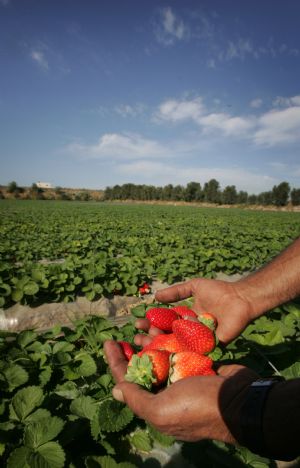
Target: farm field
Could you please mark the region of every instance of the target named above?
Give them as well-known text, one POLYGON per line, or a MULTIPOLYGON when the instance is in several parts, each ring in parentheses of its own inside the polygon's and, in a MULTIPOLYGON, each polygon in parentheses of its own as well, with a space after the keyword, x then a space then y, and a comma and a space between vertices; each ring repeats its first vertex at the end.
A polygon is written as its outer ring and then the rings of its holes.
POLYGON ((156 278, 169 284, 197 276, 213 277, 219 271, 230 274, 254 270, 269 260, 300 234, 300 213, 276 212, 257 212, 235 209, 222 209, 170 206, 125 205, 67 202, 11 201, 0 201, 0 268, 1 272, 0 287, 0 307, 6 307, 17 302, 31 304, 54 301, 73 301, 76 295, 85 295, 90 301, 102 295, 115 293, 131 295, 137 293, 139 286, 156 278))
MULTIPOLYGON (((300 234, 300 213, 278 212, 256 212, 244 210, 171 206, 160 206, 40 201, 16 201, 2 200, 0 204, 0 306, 3 310, 18 302, 33 306, 46 302, 72 301, 80 294, 92 301, 103 295, 135 295, 142 284, 156 279, 170 283, 198 276, 213 277, 219 272, 231 274, 253 271, 268 261, 300 234)), ((111 338, 132 342, 135 330, 131 322, 119 328, 104 318, 89 317, 75 322, 72 329, 57 324, 53 329, 40 334, 31 329, 18 333, 0 330, 0 465, 9 467, 98 468, 160 467, 169 461, 168 467, 260 468, 277 466, 276 461, 256 456, 244 448, 235 448, 219 442, 180 443, 160 434, 152 427, 135 417, 128 408, 112 399, 111 392, 113 382, 103 355, 103 342, 111 338)), ((300 302, 296 300, 271 311, 248 326, 242 335, 225 348, 218 347, 218 358, 222 363, 236 362, 249 366, 263 376, 274 375, 275 369, 288 379, 300 376, 300 302)), ((137 316, 142 312, 140 307, 132 312, 137 316)))

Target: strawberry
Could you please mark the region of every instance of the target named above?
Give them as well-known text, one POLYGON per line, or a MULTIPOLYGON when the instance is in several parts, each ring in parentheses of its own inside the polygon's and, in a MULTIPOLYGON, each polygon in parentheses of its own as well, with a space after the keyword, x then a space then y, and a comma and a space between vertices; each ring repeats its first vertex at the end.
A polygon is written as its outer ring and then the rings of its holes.
POLYGON ((121 347, 124 355, 129 362, 131 358, 134 353, 135 353, 133 348, 132 348, 131 344, 125 341, 118 341, 118 343, 121 347))
POLYGON ((142 351, 139 352, 138 355, 141 355, 146 351, 150 349, 157 349, 164 350, 168 351, 172 353, 175 353, 186 350, 186 347, 182 346, 178 341, 174 333, 169 333, 171 334, 160 334, 156 336, 152 339, 151 343, 145 346, 142 351))
POLYGON ((180 305, 172 307, 172 311, 173 310, 182 318, 186 316, 190 317, 194 317, 197 318, 197 314, 191 309, 187 306, 183 305, 180 305))
POLYGON ((217 326, 217 320, 212 314, 208 313, 201 313, 200 315, 199 313, 198 319, 199 321, 208 327, 213 330, 215 330, 217 326))
POLYGON ((148 283, 144 283, 140 288, 139 286, 139 291, 140 295, 144 295, 150 293, 151 289, 148 283))
POLYGON ((160 329, 160 330, 167 331, 172 331, 172 322, 177 319, 178 319, 178 316, 176 312, 171 309, 160 307, 156 307, 154 308, 148 309, 146 313, 146 318, 150 321, 151 325, 160 329))
POLYGON ((181 379, 192 376, 207 375, 214 373, 212 367, 213 361, 207 356, 191 351, 185 351, 170 355, 170 360, 169 383, 173 383, 181 379))
POLYGON ((173 322, 172 327, 174 333, 179 343, 186 347, 191 351, 197 352, 201 354, 208 354, 214 349, 215 345, 215 337, 213 331, 203 324, 199 322, 196 322, 188 320, 182 320, 180 319, 173 322))
POLYGON ((158 386, 167 381, 170 367, 169 359, 170 353, 164 350, 148 350, 141 356, 133 355, 128 365, 127 372, 125 376, 125 380, 139 384, 146 387, 147 389, 151 389, 152 385, 158 386))

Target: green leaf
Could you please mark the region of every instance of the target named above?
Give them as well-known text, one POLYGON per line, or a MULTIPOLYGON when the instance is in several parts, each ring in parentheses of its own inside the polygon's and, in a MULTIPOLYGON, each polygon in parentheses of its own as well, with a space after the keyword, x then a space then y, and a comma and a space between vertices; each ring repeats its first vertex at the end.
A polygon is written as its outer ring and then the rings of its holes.
POLYGON ((61 385, 57 385, 54 391, 55 394, 64 398, 72 400, 76 398, 80 395, 80 392, 75 382, 71 381, 68 381, 61 385))
POLYGON ((127 426, 131 422, 133 418, 133 414, 131 410, 123 404, 114 400, 106 400, 99 406, 91 422, 91 430, 93 437, 97 440, 98 437, 101 431, 108 432, 117 432, 121 430, 127 426))
POLYGON ((130 441, 133 446, 137 449, 144 452, 150 452, 152 448, 151 440, 147 432, 142 430, 138 430, 130 437, 130 441))
POLYGON ((108 389, 110 384, 111 384, 112 380, 112 376, 109 374, 102 374, 97 380, 98 383, 106 389, 108 389))
POLYGON ((9 388, 10 392, 11 391, 27 382, 29 378, 27 371, 17 364, 11 364, 2 371, 2 372, 8 384, 9 388))
POLYGON ((74 360, 74 366, 72 366, 72 370, 76 373, 78 377, 83 377, 81 376, 87 377, 92 375, 97 371, 97 367, 95 362, 91 355, 86 352, 82 351, 75 355, 74 360))
POLYGON ((144 318, 146 313, 146 305, 144 304, 142 304, 138 306, 131 309, 131 314, 136 317, 139 318, 144 318))
POLYGON ((71 412, 82 418, 86 418, 87 419, 92 420, 95 414, 97 409, 96 402, 92 397, 88 396, 82 396, 72 401, 70 408, 71 412))
POLYGON ((30 386, 25 388, 18 391, 12 400, 12 405, 15 412, 19 420, 22 421, 37 407, 39 407, 42 403, 44 398, 43 393, 41 388, 36 386, 30 386))
POLYGON ((26 423, 34 422, 39 420, 49 418, 51 417, 51 413, 47 410, 43 408, 39 408, 34 412, 27 416, 25 420, 26 423))
POLYGON ((49 442, 45 444, 38 447, 35 453, 31 453, 29 457, 30 468, 63 468, 65 463, 65 454, 61 446, 56 442, 49 442))
POLYGON ((27 346, 29 344, 36 340, 37 336, 37 335, 34 331, 30 330, 27 330, 20 332, 17 339, 18 344, 23 348, 27 346))
POLYGON ((50 381, 52 373, 52 369, 50 366, 46 366, 46 367, 42 369, 39 375, 39 379, 41 386, 44 386, 50 381))
POLYGON ((61 341, 54 344, 52 353, 55 354, 59 352, 70 352, 74 349, 74 345, 66 341, 61 341))
POLYGON ((29 281, 24 287, 23 289, 23 293, 26 295, 34 295, 39 291, 39 287, 38 284, 33 281, 29 281))
POLYGON ((171 446, 175 443, 176 439, 174 437, 164 434, 160 432, 155 428, 151 425, 149 424, 147 425, 149 432, 150 436, 157 442, 161 445, 165 447, 167 447, 171 446))
POLYGON ((10 454, 7 465, 7 468, 31 468, 31 466, 27 461, 29 456, 31 452, 29 448, 23 446, 18 448, 17 448, 10 454))
POLYGON ((112 457, 108 456, 104 456, 100 457, 88 457, 86 460, 86 467, 89 468, 118 468, 118 464, 117 463, 112 457))
POLYGON ((30 448, 36 449, 42 445, 56 438, 63 428, 64 424, 63 420, 56 416, 52 416, 54 417, 49 417, 30 422, 25 428, 24 435, 24 445, 30 448))
POLYGON ((14 289, 14 291, 13 291, 11 296, 13 301, 16 302, 20 302, 23 297, 23 291, 20 289, 14 289))

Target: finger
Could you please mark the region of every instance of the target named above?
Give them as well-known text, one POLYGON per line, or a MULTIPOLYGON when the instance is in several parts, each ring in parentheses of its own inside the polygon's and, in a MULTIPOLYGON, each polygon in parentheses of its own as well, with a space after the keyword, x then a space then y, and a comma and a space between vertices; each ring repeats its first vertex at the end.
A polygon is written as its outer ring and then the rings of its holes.
POLYGON ((177 302, 184 299, 188 298, 192 296, 194 292, 194 282, 195 281, 191 280, 186 282, 163 289, 156 292, 155 299, 160 302, 166 303, 173 302, 177 302))
POLYGON ((107 360, 115 381, 118 383, 124 381, 124 378, 127 371, 127 365, 128 363, 119 345, 115 341, 109 340, 104 343, 104 350, 107 360))
POLYGON ((141 334, 136 334, 134 338, 134 342, 137 346, 141 346, 143 347, 151 343, 152 339, 152 338, 147 335, 141 334))
POLYGON ((137 319, 135 322, 135 327, 144 331, 148 332, 148 331, 150 327, 150 323, 148 319, 137 319))
POLYGON ((123 382, 118 384, 113 388, 112 393, 114 398, 127 404, 134 413, 139 417, 146 420, 151 421, 151 413, 153 413, 153 409, 154 405, 155 395, 143 389, 140 385, 126 382, 123 382))
POLYGON ((149 334, 152 338, 160 334, 163 334, 164 332, 158 328, 153 326, 151 326, 149 330, 149 334))

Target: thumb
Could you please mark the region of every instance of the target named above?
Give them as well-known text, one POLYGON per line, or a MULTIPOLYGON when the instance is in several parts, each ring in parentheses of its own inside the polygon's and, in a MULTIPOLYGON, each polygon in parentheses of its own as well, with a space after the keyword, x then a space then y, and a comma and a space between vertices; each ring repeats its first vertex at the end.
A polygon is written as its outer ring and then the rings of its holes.
POLYGON ((120 382, 113 388, 112 393, 113 397, 117 400, 126 403, 133 412, 139 417, 143 419, 149 419, 149 417, 153 411, 153 407, 154 403, 155 395, 143 389, 140 385, 132 383, 126 382, 120 382))

